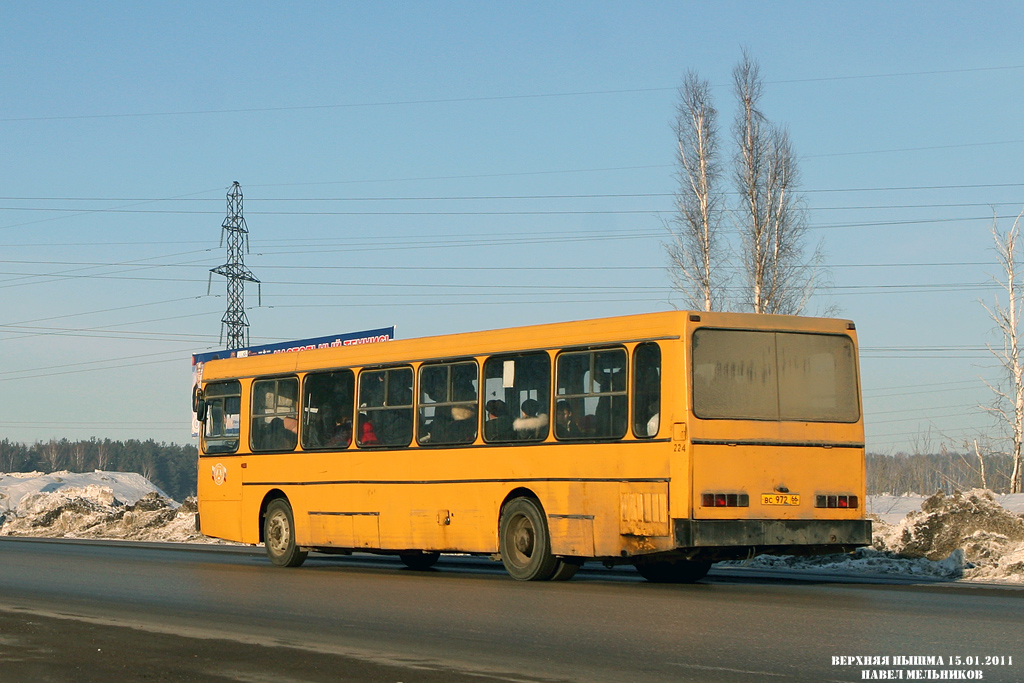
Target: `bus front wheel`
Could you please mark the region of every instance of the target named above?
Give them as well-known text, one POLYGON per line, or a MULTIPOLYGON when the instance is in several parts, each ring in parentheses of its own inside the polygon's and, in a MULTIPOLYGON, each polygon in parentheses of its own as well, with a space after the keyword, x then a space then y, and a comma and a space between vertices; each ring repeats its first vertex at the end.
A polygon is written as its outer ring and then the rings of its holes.
POLYGON ((296 567, 301 565, 305 560, 308 554, 296 545, 294 520, 292 510, 286 499, 278 498, 269 503, 264 520, 264 534, 265 548, 269 558, 274 565, 285 567, 296 567))
POLYGON ((555 578, 556 574, 569 572, 560 572, 563 563, 552 554, 549 533, 545 518, 538 502, 531 498, 522 497, 511 500, 504 508, 499 523, 499 538, 501 559, 508 574, 517 580, 528 581, 543 581, 555 578))

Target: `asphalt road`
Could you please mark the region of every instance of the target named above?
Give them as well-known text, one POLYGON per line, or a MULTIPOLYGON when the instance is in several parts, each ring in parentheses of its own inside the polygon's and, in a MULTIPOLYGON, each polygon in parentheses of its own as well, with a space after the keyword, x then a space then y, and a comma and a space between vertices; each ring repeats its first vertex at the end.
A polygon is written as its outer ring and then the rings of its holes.
POLYGON ((980 672, 984 681, 1024 681, 1024 590, 945 583, 921 583, 715 568, 706 580, 691 586, 646 584, 631 568, 582 570, 571 582, 522 584, 506 577, 498 564, 471 558, 443 558, 434 571, 413 572, 391 558, 316 556, 299 569, 275 569, 256 549, 0 538, 0 681, 235 681, 258 682, 383 681, 410 683, 481 681, 871 681, 893 673, 922 672, 920 680, 947 680, 958 672, 980 672), (942 657, 942 663, 899 663, 899 657, 942 657), (836 657, 888 657, 870 663, 836 657))

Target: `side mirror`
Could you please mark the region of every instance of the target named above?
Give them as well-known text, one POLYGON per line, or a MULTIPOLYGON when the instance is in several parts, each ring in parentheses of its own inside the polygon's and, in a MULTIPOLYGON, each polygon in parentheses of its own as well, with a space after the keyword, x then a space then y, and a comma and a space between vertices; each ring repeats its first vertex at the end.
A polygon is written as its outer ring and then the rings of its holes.
POLYGON ((207 403, 203 397, 201 388, 198 385, 193 388, 192 404, 193 410, 199 423, 204 422, 207 412, 207 403))

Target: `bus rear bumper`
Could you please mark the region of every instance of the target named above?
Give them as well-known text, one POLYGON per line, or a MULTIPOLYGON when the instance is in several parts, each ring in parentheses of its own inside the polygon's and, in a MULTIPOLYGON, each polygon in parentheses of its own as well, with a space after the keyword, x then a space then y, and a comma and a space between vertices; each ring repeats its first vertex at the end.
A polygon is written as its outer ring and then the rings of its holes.
POLYGON ((698 551, 699 555, 712 555, 721 559, 748 557, 756 554, 799 555, 847 552, 861 546, 872 545, 871 520, 709 520, 673 519, 676 548, 698 551))

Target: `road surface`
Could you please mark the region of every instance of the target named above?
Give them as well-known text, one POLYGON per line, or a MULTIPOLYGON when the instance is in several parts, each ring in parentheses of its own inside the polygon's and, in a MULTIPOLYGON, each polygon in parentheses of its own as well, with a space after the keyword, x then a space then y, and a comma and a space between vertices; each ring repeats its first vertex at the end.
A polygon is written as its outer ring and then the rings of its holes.
POLYGON ((288 683, 331 681, 449 682, 480 681, 700 681, 705 682, 878 680, 893 673, 923 672, 917 680, 950 680, 950 675, 990 681, 1024 681, 1024 590, 936 582, 922 583, 716 568, 696 585, 647 584, 630 568, 586 567, 569 582, 521 583, 506 577, 499 564, 473 558, 443 558, 434 571, 406 570, 397 559, 313 555, 301 569, 273 568, 257 548, 0 538, 0 681, 284 681, 288 683))

